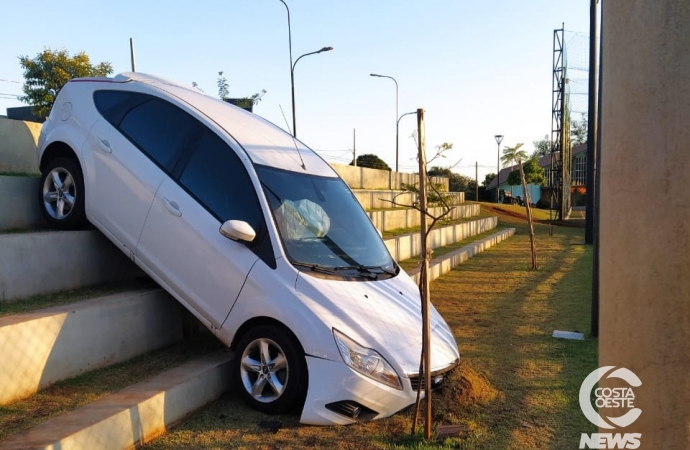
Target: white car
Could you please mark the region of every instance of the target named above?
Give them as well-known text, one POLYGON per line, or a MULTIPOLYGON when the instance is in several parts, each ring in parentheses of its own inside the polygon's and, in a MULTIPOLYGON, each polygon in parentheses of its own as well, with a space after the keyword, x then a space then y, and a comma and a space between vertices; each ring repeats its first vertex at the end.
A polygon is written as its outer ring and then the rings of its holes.
MULTIPOLYGON (((73 79, 62 88, 41 133, 37 151, 42 176, 38 198, 44 216, 55 228, 70 229, 82 227, 87 219, 236 353, 233 375, 237 377, 240 395, 254 408, 271 413, 302 408, 301 422, 309 424, 345 424, 389 416, 414 402, 418 386, 422 323, 418 286, 395 264, 377 231, 347 186, 331 167, 304 144, 262 118, 174 82, 139 73, 126 73, 110 78, 73 79)), ((453 334, 437 311, 432 307, 432 373, 437 381, 460 360, 453 334)))

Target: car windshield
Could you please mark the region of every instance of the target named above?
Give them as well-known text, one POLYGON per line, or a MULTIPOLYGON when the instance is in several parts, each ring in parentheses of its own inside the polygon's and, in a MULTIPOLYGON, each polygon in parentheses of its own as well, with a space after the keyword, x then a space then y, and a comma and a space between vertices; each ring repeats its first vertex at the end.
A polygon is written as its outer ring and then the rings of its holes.
POLYGON ((285 250, 290 261, 301 270, 346 277, 354 276, 371 279, 396 276, 398 269, 374 226, 344 182, 339 178, 324 177, 281 170, 264 166, 257 166, 257 172, 272 211, 285 250))

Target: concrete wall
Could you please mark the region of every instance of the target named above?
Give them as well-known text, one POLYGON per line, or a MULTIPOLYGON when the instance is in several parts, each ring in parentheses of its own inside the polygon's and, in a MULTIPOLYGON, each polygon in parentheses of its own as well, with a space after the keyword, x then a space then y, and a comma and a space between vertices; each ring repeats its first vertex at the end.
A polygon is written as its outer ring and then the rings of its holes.
MULTIPOLYGON (((634 406, 642 411, 640 417, 626 428, 616 428, 613 433, 641 433, 641 449, 690 449, 690 264, 690 197, 683 188, 690 184, 690 38, 690 2, 673 0, 631 0, 623 2, 603 2, 603 68, 602 91, 600 244, 600 366, 626 367, 640 378, 642 386, 634 388, 634 406)), ((599 387, 631 387, 619 378, 602 378, 599 387)), ((621 416, 628 409, 605 409, 607 417, 621 416)), ((602 433, 613 432, 600 427, 602 433)))
MULTIPOLYGON (((478 254, 507 239, 515 234, 515 228, 507 228, 499 231, 478 241, 472 242, 462 247, 447 254, 438 257, 429 262, 429 267, 428 280, 432 281, 447 273, 455 267, 470 258, 478 254)), ((416 283, 419 283, 421 266, 405 271, 416 283)))
POLYGON ((38 166, 36 150, 38 139, 42 125, 34 122, 27 122, 9 119, 0 117, 0 173, 5 173, 9 172, 22 173, 38 174, 38 166))
POLYGON ((3 362, 0 366, 0 404, 5 404, 16 399, 26 397, 59 381, 94 369, 125 361, 135 356, 161 348, 181 340, 183 336, 182 317, 182 306, 161 289, 116 294, 95 299, 35 311, 28 313, 0 317, 0 345, 3 362))
MULTIPOLYGON (((420 226, 420 212, 414 209, 400 209, 396 210, 384 210, 372 211, 366 212, 376 227, 381 231, 388 231, 403 228, 410 228, 420 226)), ((449 219, 456 219, 470 217, 480 214, 480 205, 478 204, 468 204, 455 206, 451 212, 447 217, 449 219)), ((429 213, 434 216, 440 216, 443 212, 443 208, 438 207, 436 208, 429 208, 429 213)))
MULTIPOLYGON (((491 230, 497 226, 497 217, 488 217, 458 224, 435 228, 429 233, 429 246, 433 249, 452 244, 472 236, 491 230)), ((397 261, 402 261, 421 254, 421 234, 417 232, 385 239, 384 242, 393 257, 397 261)))
POLYGON ((22 229, 42 227, 47 225, 40 212, 39 207, 37 202, 39 179, 31 177, 5 176, 0 175, 0 208, 0 232, 15 229, 22 229))
MULTIPOLYGON (((349 185, 351 189, 384 189, 401 190, 405 184, 410 185, 414 185, 418 183, 418 174, 404 173, 351 166, 331 163, 333 168, 345 181, 349 185)), ((432 177, 432 183, 442 185, 441 190, 448 191, 448 179, 441 177, 432 177)))
POLYGON ((144 273, 97 230, 85 230, 83 231, 60 231, 6 234, 0 236, 0 301, 17 299, 114 281, 128 279, 144 273))
MULTIPOLYGON (((397 207, 390 202, 394 201, 400 204, 407 205, 412 205, 417 201, 418 195, 412 192, 385 190, 353 190, 355 196, 365 210, 378 209, 388 209, 397 207)), ((458 205, 464 202, 464 192, 447 192, 443 195, 448 197, 449 205, 458 205)))

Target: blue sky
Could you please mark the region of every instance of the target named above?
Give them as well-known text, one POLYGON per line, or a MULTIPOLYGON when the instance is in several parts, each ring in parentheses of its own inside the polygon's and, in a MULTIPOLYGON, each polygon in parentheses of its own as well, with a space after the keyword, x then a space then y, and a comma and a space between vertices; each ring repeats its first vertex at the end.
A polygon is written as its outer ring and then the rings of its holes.
MULTIPOLYGON (((370 72, 396 77, 399 85, 399 114, 425 108, 428 152, 445 141, 454 144, 454 151, 439 164, 447 166, 461 160, 455 171, 473 177, 475 160, 480 164, 480 183, 485 173, 495 172, 497 152, 494 134, 505 134, 504 146, 522 142, 530 152, 533 142, 551 131, 552 32, 564 22, 566 30, 587 34, 589 30, 589 0, 512 0, 478 1, 454 0, 287 0, 291 13, 293 58, 328 45, 335 50, 302 58, 295 69, 298 138, 331 161, 350 162, 355 128, 357 153, 376 153, 393 167, 395 163, 395 85, 392 80, 369 77, 370 72)), ((267 92, 254 112, 286 129, 281 107, 291 127, 290 78, 286 10, 278 0, 201 0, 100 2, 89 0, 35 1, 28 3, 3 0, 0 33, 0 94, 21 94, 22 73, 17 56, 34 56, 45 47, 68 50, 72 54, 85 50, 93 62, 110 61, 116 73, 130 71, 129 38, 134 38, 138 71, 154 74, 188 84, 195 82, 208 94, 217 95, 217 72, 223 71, 229 82, 231 96, 248 96, 265 88, 267 92)), ((400 171, 415 171, 415 145, 409 137, 417 125, 413 115, 402 119, 400 129, 400 171)), ((22 103, 0 96, 0 113, 22 103)))

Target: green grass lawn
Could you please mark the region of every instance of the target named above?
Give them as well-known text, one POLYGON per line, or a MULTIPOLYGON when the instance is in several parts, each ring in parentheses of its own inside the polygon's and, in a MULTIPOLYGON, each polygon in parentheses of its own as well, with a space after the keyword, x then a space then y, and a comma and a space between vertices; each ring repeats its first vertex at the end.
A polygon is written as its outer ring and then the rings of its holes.
POLYGON ((515 236, 471 259, 431 284, 432 301, 454 331, 462 357, 462 364, 454 371, 445 387, 433 395, 435 424, 462 424, 469 430, 460 437, 426 443, 420 434, 409 436, 412 411, 406 410, 386 419, 344 427, 317 427, 298 425, 298 415, 267 416, 246 408, 233 392, 189 417, 170 432, 143 447, 149 449, 218 448, 274 449, 332 448, 343 449, 577 449, 581 433, 597 431, 581 414, 578 402, 578 391, 583 380, 597 365, 597 341, 588 336, 585 341, 567 341, 550 338, 554 329, 589 332, 592 249, 583 245, 583 229, 554 227, 553 236, 549 236, 547 224, 534 225, 540 270, 530 271, 529 239, 524 219, 524 209, 504 205, 494 208, 484 204, 482 215, 499 215, 499 225, 518 228, 515 236), (267 432, 258 425, 263 420, 281 421, 282 427, 275 433, 267 432))

